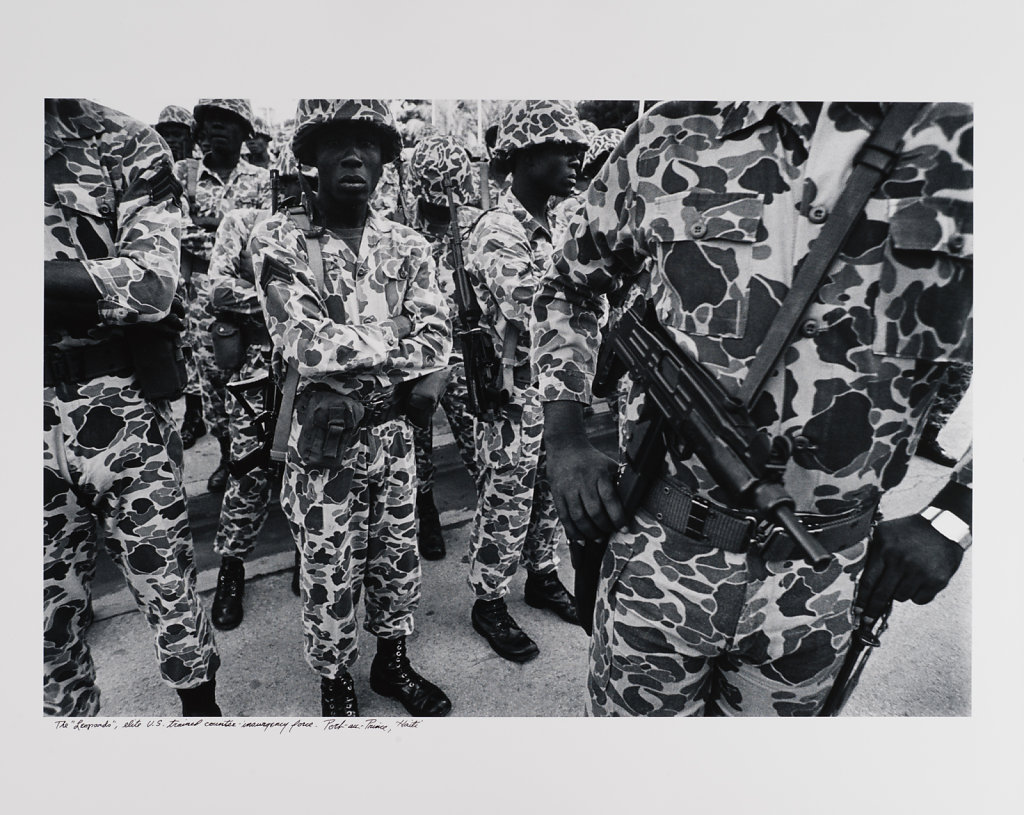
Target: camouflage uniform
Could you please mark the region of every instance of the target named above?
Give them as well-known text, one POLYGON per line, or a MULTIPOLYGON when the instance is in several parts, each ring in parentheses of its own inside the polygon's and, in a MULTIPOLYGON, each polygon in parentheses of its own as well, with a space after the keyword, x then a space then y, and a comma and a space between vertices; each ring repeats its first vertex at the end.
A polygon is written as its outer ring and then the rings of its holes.
MULTIPOLYGON (((411 229, 368 214, 357 258, 341 238, 326 230, 320 238, 307 238, 285 214, 276 214, 258 226, 249 245, 261 283, 260 297, 275 349, 275 365, 295 364, 299 375, 299 394, 313 382, 365 401, 385 399, 398 384, 445 367, 451 347, 451 330, 447 305, 438 285, 435 267, 427 243, 411 229), (308 264, 307 240, 320 240, 324 267, 324 292, 320 292, 308 264), (413 323, 412 335, 399 340, 389 320, 403 314, 413 323), (327 301, 346 318, 340 323, 329 317, 327 301)), ((413 631, 413 613, 420 596, 419 556, 416 549, 414 463, 411 428, 404 417, 360 428, 345 455, 345 465, 335 469, 307 467, 298 456, 299 421, 292 424, 281 502, 302 554, 301 587, 306 660, 317 674, 330 679, 344 675, 357 659, 355 610, 365 587, 365 629, 383 639, 401 638, 413 631)), ((330 121, 344 104, 370 108, 365 118, 381 117, 365 100, 303 100, 299 105, 306 122, 330 121)), ((292 147, 300 161, 307 162, 301 126, 296 132, 292 147)), ((350 118, 361 118, 361 107, 350 118)))
MULTIPOLYGON (((598 337, 597 300, 651 262, 650 294, 662 323, 729 388, 742 380, 801 260, 842 190, 855 155, 883 114, 878 104, 826 104, 814 129, 795 103, 664 103, 633 126, 589 189, 587 201, 535 303, 537 345, 533 350, 542 399, 588 401, 598 337)), ((752 413, 759 426, 794 443, 784 482, 801 512, 828 515, 870 506, 903 479, 935 390, 948 364, 971 353, 972 112, 965 104, 928 105, 908 132, 898 165, 867 206, 808 312, 806 327, 787 352, 785 376, 772 377, 752 413)), ((709 540, 666 541, 664 525, 641 511, 632 530, 613 535, 602 569, 591 649, 589 687, 592 712, 599 714, 698 714, 710 696, 725 714, 814 714, 826 696, 855 622, 852 602, 866 547, 863 540, 839 553, 819 572, 801 560, 763 563, 756 555, 726 553, 709 540)), ((696 459, 678 463, 667 457, 668 474, 712 502, 730 503, 696 459)), ((962 483, 971 470, 961 466, 953 477, 962 483)))
MULTIPOLYGON (((249 239, 256 224, 270 215, 270 210, 243 208, 227 213, 218 228, 208 273, 213 309, 255 317, 262 325, 263 319, 256 291, 251 257, 248 248, 249 239)), ((271 485, 269 466, 256 466, 241 476, 230 475, 222 502, 214 549, 217 554, 244 558, 253 550, 255 540, 267 517, 271 485)), ((238 399, 229 396, 228 430, 231 462, 238 462, 261 446, 256 423, 238 399)), ((265 342, 249 345, 242 367, 229 378, 231 382, 251 379, 269 372, 270 342, 268 336, 265 342)), ((264 409, 264 389, 260 386, 249 390, 243 395, 257 414, 264 409)))
MULTIPOLYGON (((467 204, 476 198, 470 161, 464 148, 452 136, 430 135, 418 142, 409 162, 409 187, 414 200, 424 200, 437 206, 447 206, 447 198, 441 184, 441 176, 446 175, 452 180, 460 230, 464 247, 469 231, 483 213, 477 208, 467 204)), ((440 401, 453 433, 458 450, 468 472, 476 479, 477 467, 474 443, 474 420, 467 407, 468 394, 465 370, 460 344, 456 336, 449 360, 449 379, 440 401)), ((437 269, 440 287, 447 299, 453 322, 459 328, 450 245, 447 229, 436 233, 421 217, 417 210, 413 208, 414 218, 412 226, 428 240, 437 269)), ((433 428, 414 427, 418 492, 432 492, 435 470, 433 460, 433 428)))
MULTIPOLYGON (((187 341, 192 350, 204 396, 204 418, 211 432, 218 439, 228 439, 228 422, 225 386, 229 377, 214 361, 210 330, 215 319, 210 306, 210 283, 207 272, 212 253, 215 234, 186 219, 181 246, 198 260, 193 269, 192 284, 194 295, 189 299, 187 341)), ((254 166, 241 157, 226 182, 208 168, 203 160, 187 159, 177 162, 174 167, 175 175, 188 195, 189 164, 194 164, 197 169, 194 199, 188 200, 190 217, 214 217, 220 220, 233 209, 243 207, 267 209, 270 203, 269 170, 254 166)), ((247 100, 204 100, 195 106, 197 112, 204 107, 228 108, 244 118, 249 108, 247 100)))
MULTIPOLYGON (((100 535, 153 630, 161 674, 176 689, 192 688, 213 678, 219 663, 209 622, 197 596, 193 550, 182 483, 182 448, 167 401, 146 401, 131 374, 97 376, 85 383, 44 387, 44 713, 48 715, 96 715, 100 696, 85 634, 91 620, 91 584, 100 535)), ((178 275, 180 205, 174 196, 151 202, 145 180, 171 156, 156 132, 116 111, 85 100, 55 100, 60 114, 45 119, 44 260, 81 260, 99 291, 99 326, 86 331, 46 330, 47 347, 69 348, 124 341, 124 325, 156 322, 168 314, 178 275)))

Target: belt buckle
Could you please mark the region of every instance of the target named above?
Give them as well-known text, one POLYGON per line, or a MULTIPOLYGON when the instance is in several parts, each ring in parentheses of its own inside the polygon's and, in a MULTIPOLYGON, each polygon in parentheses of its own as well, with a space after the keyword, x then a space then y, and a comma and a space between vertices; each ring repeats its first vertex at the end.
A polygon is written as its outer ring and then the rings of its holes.
POLYGON ((791 551, 792 542, 786 539, 785 550, 785 556, 778 556, 781 550, 777 548, 781 542, 780 540, 785 534, 785 530, 780 526, 768 520, 758 521, 753 519, 757 524, 754 530, 751 541, 754 549, 763 562, 778 560, 787 560, 791 551))

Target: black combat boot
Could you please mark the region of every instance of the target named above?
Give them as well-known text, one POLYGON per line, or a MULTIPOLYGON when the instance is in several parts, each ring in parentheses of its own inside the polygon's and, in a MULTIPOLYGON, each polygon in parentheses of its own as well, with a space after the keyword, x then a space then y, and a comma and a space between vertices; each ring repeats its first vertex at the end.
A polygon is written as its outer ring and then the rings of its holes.
POLYGON ((445 558, 446 548, 442 533, 439 515, 431 491, 417 493, 417 513, 419 521, 418 550, 421 556, 428 560, 439 560, 445 558))
POLYGON ((193 688, 177 690, 182 706, 182 717, 221 717, 222 713, 215 700, 215 679, 212 678, 193 688))
POLYGON ((473 606, 471 616, 473 628, 484 637, 495 651, 504 658, 521 663, 529 661, 539 654, 539 648, 519 627, 509 613, 503 597, 493 600, 478 599, 473 606))
POLYGON ((202 414, 202 403, 200 395, 185 395, 185 411, 180 433, 184 449, 190 449, 197 441, 208 432, 202 414))
POLYGON ((291 587, 292 593, 296 596, 300 596, 300 581, 301 555, 297 548, 295 552, 293 575, 292 573, 291 587))
POLYGON ((371 665, 370 680, 371 688, 378 694, 399 700, 411 715, 426 717, 443 717, 451 711, 451 703, 448 697, 435 685, 421 676, 411 667, 406 650, 405 636, 391 639, 378 638, 376 655, 371 665))
POLYGON ((220 447, 221 457, 217 467, 208 480, 207 487, 209 492, 216 493, 224 492, 226 487, 229 474, 230 456, 230 438, 223 438, 218 440, 220 447))
POLYGON ((215 594, 212 607, 212 623, 218 630, 230 630, 236 628, 243 620, 243 610, 244 582, 245 578, 244 563, 241 558, 223 555, 218 576, 215 594))
POLYGON ((940 428, 931 424, 927 424, 916 449, 916 455, 945 467, 952 467, 957 463, 957 459, 944 450, 937 438, 940 428))
POLYGON ((359 715, 353 680, 350 674, 346 673, 335 679, 321 678, 321 704, 322 716, 331 718, 342 717, 358 717, 359 715))
POLYGON ((565 621, 575 625, 579 624, 574 598, 560 581, 556 572, 542 574, 529 571, 525 585, 525 602, 530 606, 535 608, 552 610, 565 621))

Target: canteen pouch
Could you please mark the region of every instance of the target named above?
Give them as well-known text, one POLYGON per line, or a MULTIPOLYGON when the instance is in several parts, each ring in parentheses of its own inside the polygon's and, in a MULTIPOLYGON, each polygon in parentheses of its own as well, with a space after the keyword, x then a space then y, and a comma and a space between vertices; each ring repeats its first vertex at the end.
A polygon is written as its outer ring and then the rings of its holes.
POLYGON ((300 459, 307 467, 334 469, 344 466, 344 459, 354 440, 364 415, 364 407, 360 402, 350 397, 342 395, 324 386, 310 386, 296 398, 295 415, 299 423, 297 450, 300 459))
POLYGON ((246 348, 241 328, 233 322, 218 318, 213 324, 211 330, 213 348, 215 361, 218 367, 227 371, 235 371, 240 368, 244 360, 246 348))

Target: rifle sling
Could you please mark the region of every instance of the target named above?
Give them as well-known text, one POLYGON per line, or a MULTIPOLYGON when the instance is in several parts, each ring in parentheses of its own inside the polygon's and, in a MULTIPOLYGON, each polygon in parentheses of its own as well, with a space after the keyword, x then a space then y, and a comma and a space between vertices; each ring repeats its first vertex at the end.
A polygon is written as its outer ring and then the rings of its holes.
MULTIPOLYGON (((270 456, 273 461, 284 461, 290 432, 299 376, 294 363, 288 365, 282 389, 282 398, 274 433, 274 438, 270 456)), ((314 276, 318 292, 323 296, 324 288, 324 265, 319 238, 312 234, 311 223, 307 213, 299 207, 288 212, 289 217, 306 235, 308 264, 314 276)))
POLYGON ((922 103, 894 103, 855 159, 852 173, 832 212, 795 275, 793 285, 761 344, 738 394, 744 404, 751 409, 796 332, 798 321, 817 292, 821 283, 846 239, 854 222, 882 180, 892 168, 899 154, 904 135, 922 107, 922 103))

